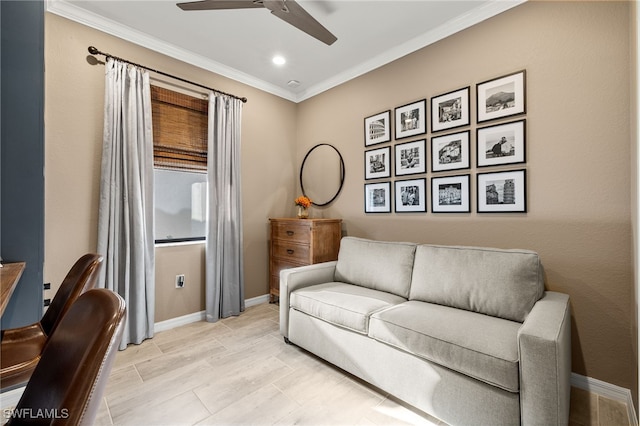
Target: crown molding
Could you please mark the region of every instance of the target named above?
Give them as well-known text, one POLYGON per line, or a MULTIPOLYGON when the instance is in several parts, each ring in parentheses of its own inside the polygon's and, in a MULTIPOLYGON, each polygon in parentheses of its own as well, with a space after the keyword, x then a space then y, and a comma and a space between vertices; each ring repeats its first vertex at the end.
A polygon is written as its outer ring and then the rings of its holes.
POLYGON ((45 0, 46 12, 52 13, 119 38, 192 65, 275 95, 291 101, 296 102, 296 98, 293 93, 220 63, 152 37, 145 33, 136 30, 78 7, 64 0, 45 0))
POLYGON ((381 54, 357 66, 340 73, 299 93, 292 92, 225 65, 170 44, 131 28, 78 7, 64 0, 45 0, 46 11, 63 17, 181 61, 220 75, 296 103, 301 102, 396 60, 456 33, 526 2, 526 0, 500 0, 483 3, 472 11, 449 21, 435 29, 421 35, 395 48, 381 54))
POLYGON ((500 0, 483 4, 471 11, 446 22, 438 27, 402 44, 397 47, 372 58, 356 67, 351 68, 335 76, 309 88, 297 95, 297 103, 308 99, 330 89, 385 65, 461 31, 515 7, 526 2, 528 0, 500 0))

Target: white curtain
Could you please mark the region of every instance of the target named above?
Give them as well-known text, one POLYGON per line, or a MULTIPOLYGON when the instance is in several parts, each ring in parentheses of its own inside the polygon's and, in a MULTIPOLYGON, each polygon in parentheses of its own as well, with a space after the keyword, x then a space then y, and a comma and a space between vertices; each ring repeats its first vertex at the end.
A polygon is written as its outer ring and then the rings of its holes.
POLYGON ((99 215, 98 252, 105 257, 99 284, 120 294, 126 301, 126 326, 120 348, 124 349, 128 343, 141 343, 144 339, 153 337, 154 317, 154 276, 153 151, 150 86, 148 72, 109 57, 106 64, 103 149, 99 215))
POLYGON ((242 102, 238 99, 209 92, 208 149, 208 215, 206 241, 206 320, 213 323, 221 318, 238 315, 244 310, 244 288, 242 244, 243 240, 242 222, 240 149, 242 102))

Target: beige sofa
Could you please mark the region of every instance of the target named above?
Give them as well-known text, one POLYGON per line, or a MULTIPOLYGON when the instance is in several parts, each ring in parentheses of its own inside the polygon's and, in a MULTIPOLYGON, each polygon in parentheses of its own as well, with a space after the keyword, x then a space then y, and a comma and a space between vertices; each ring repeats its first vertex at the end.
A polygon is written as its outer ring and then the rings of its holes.
POLYGON ((280 330, 285 339, 327 360, 335 365, 447 423, 454 425, 559 425, 568 423, 571 367, 569 297, 564 294, 544 290, 542 267, 538 255, 531 251, 386 242, 343 237, 337 261, 289 269, 281 272, 280 293, 280 330))

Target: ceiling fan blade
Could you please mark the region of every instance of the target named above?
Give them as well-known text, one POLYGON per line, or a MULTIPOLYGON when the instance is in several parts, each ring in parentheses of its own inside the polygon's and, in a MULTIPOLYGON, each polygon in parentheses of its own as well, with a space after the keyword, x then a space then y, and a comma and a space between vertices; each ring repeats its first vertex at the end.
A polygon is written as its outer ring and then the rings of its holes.
POLYGON ((304 32, 321 41, 328 45, 332 44, 338 39, 334 35, 316 20, 297 3, 293 0, 264 0, 263 3, 265 8, 269 9, 274 15, 304 32))
POLYGON ((176 5, 183 10, 187 11, 212 10, 237 9, 254 8, 263 8, 264 6, 260 0, 202 0, 202 1, 179 3, 176 5))

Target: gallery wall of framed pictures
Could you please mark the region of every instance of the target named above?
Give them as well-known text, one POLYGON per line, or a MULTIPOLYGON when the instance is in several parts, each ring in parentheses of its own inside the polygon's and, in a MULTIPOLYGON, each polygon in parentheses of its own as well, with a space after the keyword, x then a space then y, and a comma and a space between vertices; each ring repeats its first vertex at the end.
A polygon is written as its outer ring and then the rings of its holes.
POLYGON ((364 118, 364 154, 365 168, 364 185, 365 213, 469 213, 473 212, 471 194, 475 194, 475 212, 480 213, 527 213, 526 124, 526 69, 475 83, 475 103, 472 97, 470 85, 436 94, 429 99, 420 98, 364 118), (471 105, 475 105, 475 127, 471 122, 471 105))

